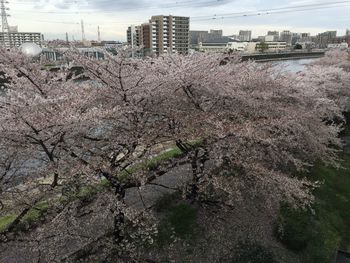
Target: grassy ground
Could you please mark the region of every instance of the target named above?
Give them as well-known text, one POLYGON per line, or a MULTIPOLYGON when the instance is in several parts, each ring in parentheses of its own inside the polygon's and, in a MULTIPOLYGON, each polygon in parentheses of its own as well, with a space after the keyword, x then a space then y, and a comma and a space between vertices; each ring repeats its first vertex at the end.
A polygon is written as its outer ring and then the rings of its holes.
POLYGON ((9 215, 4 216, 0 218, 0 232, 5 231, 10 224, 16 219, 17 215, 13 214, 9 214, 9 215))
POLYGON ((350 251, 350 154, 342 153, 342 161, 343 168, 338 170, 334 168, 321 165, 314 166, 310 174, 310 178, 316 180, 323 182, 322 186, 315 191, 316 202, 312 210, 308 211, 297 211, 286 206, 282 206, 279 221, 279 226, 276 230, 277 235, 286 246, 291 249, 299 252, 302 262, 309 263, 328 262, 334 257, 334 253, 339 249, 347 251, 350 251))

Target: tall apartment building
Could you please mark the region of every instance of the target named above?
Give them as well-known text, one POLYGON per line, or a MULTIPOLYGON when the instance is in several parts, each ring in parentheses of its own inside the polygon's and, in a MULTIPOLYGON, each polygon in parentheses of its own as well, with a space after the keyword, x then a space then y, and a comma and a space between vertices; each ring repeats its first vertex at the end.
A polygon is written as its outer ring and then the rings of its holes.
MULTIPOLYGON (((160 15, 158 16, 153 16, 149 21, 149 23, 145 23, 141 25, 128 27, 127 32, 127 41, 129 45, 135 47, 135 48, 142 47, 141 52, 145 55, 149 55, 152 53, 159 55, 159 54, 176 52, 182 54, 187 54, 189 49, 189 17, 167 16, 160 15)), ((215 34, 221 34, 218 30, 215 34)), ((204 31, 207 35, 208 32, 204 31)))
POLYGON ((151 53, 152 43, 152 39, 151 37, 152 33, 151 24, 149 23, 145 23, 141 25, 141 30, 140 41, 143 47, 144 53, 144 55, 148 55, 151 53))
POLYGON ((252 31, 244 30, 240 30, 239 33, 239 40, 243 42, 247 42, 251 41, 252 37, 252 31))
POLYGON ((182 54, 187 54, 189 50, 189 17, 171 16, 172 15, 166 16, 160 15, 158 16, 154 16, 150 19, 152 38, 152 44, 151 48, 153 53, 157 54, 170 53, 176 52, 182 54))
POLYGON ((141 46, 141 26, 136 26, 132 25, 128 27, 127 32, 127 40, 128 44, 134 47, 138 47, 141 46))

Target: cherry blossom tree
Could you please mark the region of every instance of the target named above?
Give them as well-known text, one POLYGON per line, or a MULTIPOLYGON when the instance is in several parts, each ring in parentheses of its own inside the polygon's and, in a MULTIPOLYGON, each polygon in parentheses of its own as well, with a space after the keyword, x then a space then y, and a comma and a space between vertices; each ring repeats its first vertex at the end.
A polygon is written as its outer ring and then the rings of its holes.
MULTIPOLYGON (((0 161, 0 184, 22 175, 23 187, 9 187, 2 184, 0 190, 3 197, 6 191, 12 199, 15 194, 22 200, 22 208, 17 219, 9 226, 10 231, 39 202, 50 196, 57 197, 65 187, 74 183, 80 189, 85 185, 99 185, 102 179, 107 180, 110 189, 101 191, 86 211, 73 202, 63 207, 51 221, 50 231, 38 230, 41 234, 31 238, 40 260, 43 250, 47 251, 46 260, 61 260, 67 256, 75 258, 82 251, 87 251, 102 239, 107 248, 106 257, 117 257, 122 261, 129 262, 139 255, 134 241, 140 238, 152 242, 152 237, 155 233, 153 216, 149 209, 138 211, 128 206, 124 199, 127 189, 138 187, 141 196, 143 187, 170 170, 187 163, 191 166, 192 178, 182 190, 191 202, 210 202, 225 206, 248 195, 265 200, 267 208, 276 209, 282 199, 297 205, 309 205, 313 200, 312 191, 316 184, 304 178, 296 177, 297 173, 306 169, 319 160, 331 164, 337 164, 337 150, 341 145, 338 136, 339 128, 336 124, 325 122, 326 113, 340 114, 339 104, 331 103, 327 92, 304 92, 301 84, 296 85, 292 76, 278 74, 269 66, 258 65, 252 62, 240 63, 239 58, 212 54, 172 55, 136 60, 121 55, 100 61, 85 57, 75 53, 68 54, 74 63, 83 67, 86 81, 76 81, 80 76, 72 77, 68 69, 63 68, 58 72, 51 72, 23 57, 13 53, 1 52, 0 71, 11 79, 7 93, 0 98, 0 149, 4 149, 0 161), (158 154, 157 148, 166 145, 176 145, 183 153, 177 158, 170 158, 149 169, 131 169, 136 166, 145 163, 158 154), (78 228, 81 214, 91 215, 85 224, 93 225, 101 219, 107 226, 105 232, 78 228), (69 240, 74 235, 81 241, 76 253, 57 251, 58 244, 69 240)), ((308 80, 307 85, 315 89, 315 84, 308 80)), ((337 98, 343 93, 334 93, 337 98)))

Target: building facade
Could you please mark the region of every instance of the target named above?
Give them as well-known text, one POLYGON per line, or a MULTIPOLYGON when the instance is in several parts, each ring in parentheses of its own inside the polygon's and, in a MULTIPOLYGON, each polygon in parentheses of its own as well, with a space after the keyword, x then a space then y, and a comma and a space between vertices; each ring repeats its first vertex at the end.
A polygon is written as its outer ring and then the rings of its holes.
POLYGON ((287 43, 282 41, 278 42, 259 42, 254 44, 256 44, 255 49, 255 51, 263 52, 267 51, 268 52, 275 52, 282 51, 286 50, 287 46, 287 43))
POLYGON ((173 53, 188 54, 189 50, 190 37, 189 32, 189 17, 171 16, 172 15, 166 16, 160 15, 158 16, 153 16, 149 21, 149 23, 145 23, 141 25, 128 27, 127 32, 127 41, 130 46, 134 48, 140 48, 140 52, 142 56, 147 55, 155 54, 159 55, 165 53, 173 53))
POLYGON ((328 44, 336 43, 339 42, 343 42, 343 40, 337 40, 337 31, 326 31, 326 32, 318 34, 313 40, 313 41, 318 48, 327 48, 328 44))
POLYGON ((290 31, 282 31, 280 35, 280 37, 279 41, 284 42, 286 42, 287 46, 291 46, 292 44, 293 33, 290 31))
POLYGON ((41 44, 42 35, 41 33, 29 32, 17 32, 12 31, 8 32, 0 32, 0 45, 2 45, 8 48, 18 47, 25 43, 34 43, 40 46, 41 44))
POLYGON ((278 42, 279 40, 279 31, 268 31, 267 36, 269 36, 269 39, 273 39, 270 41, 278 42))
POLYGON ((189 50, 189 17, 171 16, 172 15, 166 16, 161 15, 159 16, 154 16, 150 19, 151 31, 152 41, 151 39, 152 44, 151 48, 152 52, 158 55, 166 53, 171 53, 188 54, 189 50))
POLYGON ((132 25, 128 27, 127 32, 127 41, 129 45, 136 48, 136 47, 140 47, 142 45, 141 38, 141 26, 136 26, 132 25))
POLYGON ((238 36, 240 41, 244 42, 248 42, 251 41, 252 37, 252 31, 246 30, 240 30, 239 32, 239 36, 238 36))

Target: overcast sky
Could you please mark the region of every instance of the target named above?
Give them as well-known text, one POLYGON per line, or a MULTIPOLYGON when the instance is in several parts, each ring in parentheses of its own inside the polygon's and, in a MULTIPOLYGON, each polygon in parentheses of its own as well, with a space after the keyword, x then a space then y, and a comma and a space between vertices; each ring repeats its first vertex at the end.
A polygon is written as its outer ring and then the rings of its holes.
POLYGON ((65 39, 65 33, 68 32, 70 38, 81 39, 81 30, 80 21, 84 20, 86 36, 89 39, 97 39, 97 26, 100 26, 102 39, 109 40, 119 40, 124 41, 126 37, 126 29, 128 25, 133 24, 137 25, 147 21, 152 15, 167 14, 191 17, 190 29, 196 30, 223 29, 225 35, 237 34, 240 29, 253 31, 253 36, 265 35, 268 30, 290 30, 294 32, 309 32, 313 34, 328 30, 338 30, 338 35, 344 34, 346 28, 350 28, 350 1, 332 0, 298 0, 292 1, 280 0, 155 0, 12 0, 8 6, 10 10, 9 25, 18 25, 20 31, 42 32, 46 39, 65 39))

